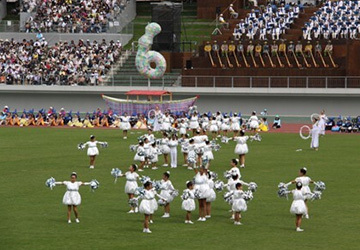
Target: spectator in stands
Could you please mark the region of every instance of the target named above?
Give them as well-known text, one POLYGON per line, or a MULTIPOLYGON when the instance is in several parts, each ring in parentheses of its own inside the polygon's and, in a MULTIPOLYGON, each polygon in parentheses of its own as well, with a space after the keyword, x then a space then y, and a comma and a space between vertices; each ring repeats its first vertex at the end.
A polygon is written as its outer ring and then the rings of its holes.
POLYGON ((39 40, 24 40, 21 42, 10 40, 0 41, 0 77, 0 82, 4 80, 4 76, 6 76, 5 80, 7 84, 27 84, 31 85, 44 84, 50 85, 54 84, 61 85, 84 85, 88 84, 97 85, 101 83, 113 64, 120 55, 121 51, 121 43, 112 41, 108 43, 103 39, 101 43, 80 40, 77 44, 73 41, 69 42, 60 41, 53 46, 48 46, 47 42, 43 39, 39 40))

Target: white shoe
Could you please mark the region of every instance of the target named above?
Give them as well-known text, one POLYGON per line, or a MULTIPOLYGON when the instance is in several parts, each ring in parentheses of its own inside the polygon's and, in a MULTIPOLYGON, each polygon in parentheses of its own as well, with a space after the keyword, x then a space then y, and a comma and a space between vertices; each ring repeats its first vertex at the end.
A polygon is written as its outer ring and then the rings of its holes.
POLYGON ((153 220, 150 220, 149 223, 152 224, 153 224, 153 220))
POLYGON ((170 216, 170 214, 166 213, 161 217, 164 218, 169 218, 170 216))
POLYGON ((307 213, 305 216, 306 219, 309 219, 309 215, 307 213))
POLYGON ((77 218, 75 219, 76 223, 80 223, 80 220, 77 218))
POLYGON ((165 167, 168 167, 168 164, 164 164, 161 166, 165 167))
POLYGON ((152 232, 152 230, 151 232, 149 228, 147 228, 145 232, 146 233, 151 234, 152 232))
POLYGON ((190 220, 186 222, 189 224, 193 224, 195 223, 190 220))
POLYGON ((139 172, 143 172, 145 170, 141 169, 138 169, 139 172))
POLYGON ((303 232, 304 230, 299 227, 297 227, 296 230, 296 232, 303 232))
POLYGON ((72 223, 71 220, 68 220, 68 224, 71 224, 72 223))
POLYGON ((245 168, 245 165, 241 165, 240 168, 245 168))
POLYGON ((193 170, 193 168, 191 167, 186 168, 189 170, 193 170))
POLYGON ((135 211, 135 213, 138 213, 138 208, 136 206, 135 211))
POLYGON ((122 138, 126 140, 127 138, 128 137, 124 137, 122 138))
POLYGON ((202 221, 202 217, 199 217, 197 221, 202 221))
POLYGON ((145 165, 144 168, 149 168, 149 166, 147 165, 145 165))
POLYGON ((91 166, 88 168, 93 169, 94 169, 94 166, 91 166))
POLYGON ((189 164, 184 164, 181 166, 187 167, 188 165, 189 164))
POLYGON ((159 168, 155 167, 152 167, 152 170, 157 170, 159 168))
POLYGON ((177 166, 171 166, 171 168, 177 168, 177 166))
POLYGON ((135 213, 134 210, 131 210, 126 213, 132 214, 130 213, 135 213))
POLYGON ((234 222, 234 225, 242 225, 242 223, 240 222, 234 222))
POLYGON ((205 218, 207 218, 207 219, 212 217, 210 216, 212 215, 206 215, 205 218))

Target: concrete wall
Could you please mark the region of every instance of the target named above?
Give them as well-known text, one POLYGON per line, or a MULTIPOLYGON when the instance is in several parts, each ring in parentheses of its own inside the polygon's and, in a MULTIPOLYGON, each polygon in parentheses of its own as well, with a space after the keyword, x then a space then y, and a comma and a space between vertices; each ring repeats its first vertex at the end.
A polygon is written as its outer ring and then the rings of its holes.
MULTIPOLYGON (((332 116, 345 115, 355 116, 360 115, 360 108, 359 95, 308 95, 300 94, 296 95, 288 94, 268 94, 266 95, 253 93, 243 94, 213 93, 203 94, 198 91, 191 93, 182 93, 178 91, 173 91, 175 100, 193 96, 199 93, 200 97, 196 103, 200 111, 234 111, 244 114, 248 114, 253 110, 261 111, 266 107, 271 115, 278 114, 285 115, 307 116, 322 109, 326 109, 327 114, 332 116)), ((38 109, 53 106, 58 109, 63 107, 69 110, 79 111, 83 112, 88 111, 92 111, 98 107, 105 108, 106 106, 100 95, 101 93, 120 98, 125 98, 124 91, 113 91, 102 88, 96 91, 78 91, 75 86, 73 91, 59 91, 55 92, 51 91, 52 87, 42 87, 46 90, 40 91, 33 91, 23 92, 4 90, 4 86, 0 86, 0 108, 8 104, 12 109, 16 108, 20 110, 32 108, 38 109)))
POLYGON ((7 15, 7 11, 6 4, 7 3, 6 0, 0 0, 0 20, 1 20, 7 15))

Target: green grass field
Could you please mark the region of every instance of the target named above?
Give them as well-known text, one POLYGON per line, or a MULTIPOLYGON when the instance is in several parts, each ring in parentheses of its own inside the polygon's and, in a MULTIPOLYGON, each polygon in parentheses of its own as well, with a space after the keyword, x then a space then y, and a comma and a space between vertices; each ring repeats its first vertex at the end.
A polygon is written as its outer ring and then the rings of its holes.
MULTIPOLYGON (((126 170, 133 158, 133 153, 129 152, 129 143, 135 143, 139 134, 133 133, 127 141, 122 140, 120 130, 61 129, 47 128, 17 128, 1 127, 0 132, 0 184, 0 249, 240 249, 359 249, 358 241, 360 225, 358 215, 360 207, 358 200, 359 152, 359 135, 327 135, 321 139, 319 153, 309 150, 309 141, 301 140, 297 134, 263 134, 262 143, 255 142, 249 143, 250 152, 247 157, 247 168, 241 171, 244 181, 255 181, 259 187, 252 202, 248 203, 248 211, 243 214, 243 226, 234 226, 230 219, 229 206, 224 201, 220 192, 213 206, 212 218, 206 222, 197 222, 193 225, 184 224, 185 213, 181 209, 181 198, 177 197, 171 205, 172 210, 170 219, 160 218, 163 213, 161 206, 155 215, 155 223, 150 227, 153 233, 149 235, 142 233, 143 216, 139 214, 126 214, 129 209, 124 191, 125 179, 119 179, 116 185, 110 173, 111 168, 116 167, 126 170), (307 166, 309 176, 316 180, 323 180, 328 185, 321 200, 310 203, 310 219, 303 222, 304 233, 295 233, 294 218, 289 212, 291 200, 277 198, 277 184, 281 181, 289 181, 296 177, 299 167, 307 166), (67 180, 72 171, 77 171, 80 180, 88 181, 94 178, 100 181, 101 187, 95 192, 91 192, 88 187, 82 187, 80 191, 83 200, 79 210, 81 223, 68 225, 66 219, 66 207, 61 203, 65 190, 64 186, 58 186, 52 191, 44 186, 46 179, 52 176, 58 181, 67 180), (95 134, 99 140, 109 142, 109 148, 100 150, 95 170, 88 170, 88 158, 85 151, 80 151, 75 148, 79 142, 86 141, 90 134, 95 134), (296 152, 300 147, 304 151, 296 152)), ((215 154, 215 160, 210 167, 222 177, 222 173, 229 168, 229 160, 235 157, 233 150, 235 145, 232 141, 215 154)), ((179 166, 176 170, 171 170, 171 179, 175 187, 182 193, 186 181, 192 179, 194 173, 179 166)), ((161 167, 158 171, 147 170, 143 173, 155 179, 160 179, 165 169, 161 167)), ((197 212, 193 212, 193 221, 197 220, 197 212)), ((179 165, 183 163, 181 156, 179 165)))

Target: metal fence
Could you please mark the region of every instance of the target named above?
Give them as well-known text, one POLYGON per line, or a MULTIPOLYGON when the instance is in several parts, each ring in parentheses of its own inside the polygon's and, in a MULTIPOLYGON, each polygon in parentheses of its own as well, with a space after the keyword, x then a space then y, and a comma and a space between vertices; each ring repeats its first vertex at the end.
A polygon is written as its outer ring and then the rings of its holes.
POLYGON ((360 76, 182 76, 181 83, 181 87, 193 87, 197 88, 202 87, 225 88, 360 88, 360 76))
POLYGON ((0 32, 19 32, 20 28, 20 22, 15 20, 3 20, 1 21, 0 22, 0 32))

